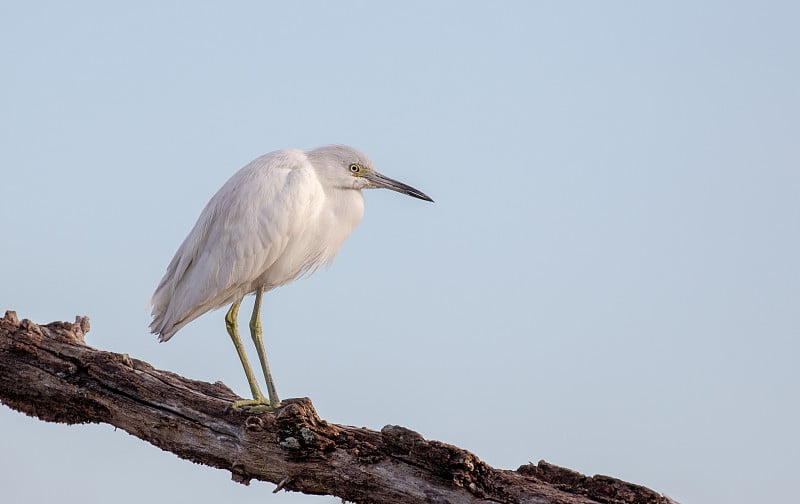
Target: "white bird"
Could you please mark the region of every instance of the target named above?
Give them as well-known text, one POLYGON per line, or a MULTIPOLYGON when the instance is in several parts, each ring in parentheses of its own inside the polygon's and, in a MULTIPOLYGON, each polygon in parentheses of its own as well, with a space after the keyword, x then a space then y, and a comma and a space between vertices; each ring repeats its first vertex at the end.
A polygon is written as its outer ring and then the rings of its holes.
POLYGON ((209 201, 192 229, 175 254, 150 301, 153 319, 149 329, 165 342, 187 324, 207 312, 231 304, 225 318, 227 331, 234 343, 252 391, 253 399, 236 401, 233 407, 250 406, 273 409, 281 405, 270 373, 264 346, 260 318, 260 308, 264 292, 287 283, 332 261, 342 244, 363 217, 364 205, 361 189, 386 188, 427 201, 434 201, 419 190, 377 173, 368 157, 352 147, 336 145, 306 151, 293 149, 275 151, 259 157, 235 173, 209 201), (244 296, 255 292, 255 301, 250 323, 250 330, 267 384, 268 399, 262 394, 249 363, 238 332, 238 311, 244 296))

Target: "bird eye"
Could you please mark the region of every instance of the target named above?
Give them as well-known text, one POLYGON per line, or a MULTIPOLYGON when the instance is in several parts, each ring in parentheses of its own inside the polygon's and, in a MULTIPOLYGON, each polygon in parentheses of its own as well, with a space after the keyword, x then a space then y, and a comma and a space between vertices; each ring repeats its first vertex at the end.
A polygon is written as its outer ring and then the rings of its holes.
POLYGON ((358 163, 354 163, 349 165, 349 169, 351 172, 352 173, 356 174, 360 172, 362 168, 361 165, 357 164, 358 163))

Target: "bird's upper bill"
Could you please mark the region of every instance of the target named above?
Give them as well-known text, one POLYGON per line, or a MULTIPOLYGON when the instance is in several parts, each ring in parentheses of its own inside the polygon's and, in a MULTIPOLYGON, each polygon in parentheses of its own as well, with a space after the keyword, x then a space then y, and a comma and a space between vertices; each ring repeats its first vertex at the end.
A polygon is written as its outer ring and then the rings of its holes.
POLYGON ((432 198, 415 188, 398 181, 385 176, 373 171, 363 176, 370 182, 369 187, 376 188, 385 188, 423 200, 433 202, 432 198))

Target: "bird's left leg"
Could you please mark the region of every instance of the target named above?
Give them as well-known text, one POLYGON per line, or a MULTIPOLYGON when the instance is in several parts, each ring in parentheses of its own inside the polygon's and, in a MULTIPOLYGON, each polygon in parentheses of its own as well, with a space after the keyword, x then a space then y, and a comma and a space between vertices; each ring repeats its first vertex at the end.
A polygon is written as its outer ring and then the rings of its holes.
POLYGON ((263 395, 259 388, 253 372, 248 361, 245 351, 238 332, 238 311, 242 300, 240 299, 232 304, 225 317, 226 324, 226 328, 233 341, 248 380, 253 396, 253 400, 241 400, 234 402, 233 407, 237 408, 245 406, 269 407, 271 405, 263 395))
POLYGON ((265 378, 266 382, 270 405, 275 408, 280 407, 280 401, 278 397, 270 371, 264 346, 263 339, 263 333, 260 319, 260 315, 263 292, 263 288, 259 287, 255 292, 255 299, 253 311, 250 323, 251 336, 254 342, 265 378))

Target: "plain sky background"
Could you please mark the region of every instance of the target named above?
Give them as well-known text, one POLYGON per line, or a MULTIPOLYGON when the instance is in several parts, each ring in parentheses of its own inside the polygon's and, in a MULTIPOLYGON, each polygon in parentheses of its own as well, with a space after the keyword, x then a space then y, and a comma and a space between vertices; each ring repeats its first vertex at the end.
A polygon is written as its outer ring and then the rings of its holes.
MULTIPOLYGON (((146 303, 176 249, 213 193, 236 170, 263 152, 344 142, 367 152, 381 172, 419 188, 437 200, 433 205, 384 190, 366 192, 366 215, 331 267, 265 296, 264 318, 268 352, 281 398, 310 396, 323 419, 376 429, 392 422, 470 450, 494 467, 511 468, 542 459, 590 474, 603 473, 651 487, 687 504, 780 502, 795 496, 800 453, 800 237, 800 9, 795 2, 130 2, 34 2, 0 4, 0 213, 2 220, 0 307, 40 323, 90 316, 89 345, 133 356, 194 379, 223 381, 244 397, 250 392, 219 311, 204 315, 163 345, 148 333, 146 303)), ((73 426, 46 424, 0 406, 0 474, 3 502, 76 502, 315 503, 338 499, 272 493, 273 484, 238 485, 228 472, 192 465, 107 425, 73 426)))

